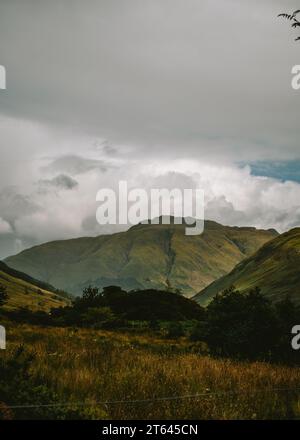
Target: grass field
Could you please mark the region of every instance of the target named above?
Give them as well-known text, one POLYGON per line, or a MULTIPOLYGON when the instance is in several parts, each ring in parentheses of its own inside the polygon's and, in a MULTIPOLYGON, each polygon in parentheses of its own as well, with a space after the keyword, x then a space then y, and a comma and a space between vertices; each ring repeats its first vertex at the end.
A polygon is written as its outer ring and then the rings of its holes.
POLYGON ((132 335, 105 331, 31 327, 27 325, 12 326, 8 323, 7 328, 8 350, 0 352, 0 357, 9 357, 16 346, 21 344, 37 354, 31 365, 31 372, 37 380, 56 392, 58 396, 58 404, 67 404, 80 411, 80 416, 84 418, 105 419, 291 419, 300 417, 300 369, 277 366, 261 363, 239 363, 228 360, 215 360, 201 353, 202 347, 181 339, 176 341, 141 335, 132 335), (179 397, 183 398, 158 400, 167 397, 179 397), (187 397, 198 393, 198 397, 187 397))

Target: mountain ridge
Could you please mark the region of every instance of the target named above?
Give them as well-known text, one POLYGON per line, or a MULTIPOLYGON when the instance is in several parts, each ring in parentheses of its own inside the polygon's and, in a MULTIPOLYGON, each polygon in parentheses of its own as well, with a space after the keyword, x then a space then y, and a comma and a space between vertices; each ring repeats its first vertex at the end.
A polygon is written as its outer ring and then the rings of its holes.
POLYGON ((89 283, 101 287, 113 284, 128 290, 153 288, 160 289, 180 290, 187 296, 191 296, 210 283, 231 270, 238 262, 254 253, 258 248, 278 234, 273 230, 262 230, 251 227, 237 227, 225 226, 213 221, 206 220, 203 234, 196 236, 185 236, 185 225, 140 223, 123 232, 113 234, 54 241, 35 246, 5 260, 10 267, 25 272, 34 277, 75 294, 79 294, 89 283))

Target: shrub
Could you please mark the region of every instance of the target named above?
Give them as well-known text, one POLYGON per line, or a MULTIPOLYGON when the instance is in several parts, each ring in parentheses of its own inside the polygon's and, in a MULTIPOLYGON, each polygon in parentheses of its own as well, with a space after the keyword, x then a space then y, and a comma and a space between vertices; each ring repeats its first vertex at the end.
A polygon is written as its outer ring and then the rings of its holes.
POLYGON ((205 340, 206 338, 207 327, 205 322, 201 321, 197 321, 191 330, 189 335, 189 339, 193 342, 196 342, 205 340))
MULTIPOLYGON (((296 320, 295 307, 290 303, 283 304, 279 305, 275 308, 261 293, 258 288, 251 290, 247 293, 241 293, 233 287, 231 287, 215 297, 207 308, 206 328, 205 341, 207 342, 212 353, 218 355, 251 360, 257 359, 266 360, 273 360, 278 354, 283 361, 281 340, 284 335, 290 335, 293 319, 296 320)), ((290 344, 286 338, 284 338, 285 349, 290 351, 290 344)))
POLYGON ((0 306, 1 306, 6 302, 8 298, 7 289, 3 284, 0 284, 0 306))
POLYGON ((182 324, 179 322, 171 322, 168 327, 167 333, 167 337, 174 339, 184 336, 184 330, 182 324))
POLYGON ((108 307, 94 307, 92 308, 88 308, 84 314, 82 316, 82 322, 84 325, 96 327, 100 328, 104 326, 108 325, 114 321, 115 321, 115 317, 110 308, 108 307))

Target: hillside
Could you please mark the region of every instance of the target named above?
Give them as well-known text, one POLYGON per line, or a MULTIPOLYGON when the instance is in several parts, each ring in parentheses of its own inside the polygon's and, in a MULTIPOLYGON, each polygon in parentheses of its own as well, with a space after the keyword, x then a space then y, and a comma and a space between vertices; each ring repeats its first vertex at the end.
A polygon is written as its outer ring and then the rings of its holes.
POLYGON ((43 310, 47 311, 55 307, 60 307, 66 305, 68 301, 51 291, 51 286, 47 287, 48 286, 34 279, 25 274, 12 269, 2 262, 0 262, 0 284, 6 287, 8 295, 8 300, 4 307, 5 309, 10 310, 22 307, 27 307, 32 310, 43 310))
POLYGON ((200 305, 207 305, 216 294, 233 285, 241 291, 245 291, 250 288, 257 286, 261 288, 262 293, 275 302, 286 297, 287 294, 295 303, 300 303, 300 278, 299 274, 300 260, 300 228, 296 228, 286 233, 281 235, 265 245, 252 256, 239 264, 228 274, 214 282, 195 296, 194 298, 200 305))
POLYGON ((191 296, 212 282, 232 270, 235 265, 252 254, 265 243, 277 235, 276 231, 258 230, 254 228, 242 228, 225 226, 206 220, 204 234, 197 236, 186 236, 184 232, 185 225, 163 225, 139 224, 125 232, 108 235, 50 242, 26 250, 5 260, 10 267, 23 271, 38 279, 75 294, 80 294, 89 283, 101 287, 113 284, 118 285, 126 290, 135 289, 179 289, 187 296, 191 296))

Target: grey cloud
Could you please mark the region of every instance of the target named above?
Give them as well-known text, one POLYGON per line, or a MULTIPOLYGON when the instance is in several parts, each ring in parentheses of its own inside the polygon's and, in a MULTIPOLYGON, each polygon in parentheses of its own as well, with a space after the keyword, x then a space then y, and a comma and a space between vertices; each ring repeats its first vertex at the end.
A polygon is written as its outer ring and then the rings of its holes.
POLYGON ((13 255, 23 250, 23 249, 31 247, 39 243, 38 242, 38 241, 31 238, 26 237, 20 238, 17 237, 13 234, 1 234, 0 237, 0 260, 5 258, 11 255, 13 255))
POLYGON ((78 186, 78 182, 74 179, 69 176, 64 174, 59 174, 61 175, 58 175, 52 179, 43 179, 39 180, 38 184, 42 190, 50 187, 58 189, 68 190, 72 190, 78 186))
POLYGON ((279 213, 276 217, 276 221, 279 223, 283 223, 285 222, 287 230, 298 227, 299 229, 300 223, 300 207, 298 206, 293 209, 293 213, 292 217, 290 212, 279 213))
POLYGON ((94 146, 95 150, 102 151, 105 155, 110 156, 115 156, 118 152, 117 148, 116 148, 110 144, 111 143, 107 140, 101 141, 96 140, 94 143, 94 146))
POLYGON ((151 187, 156 188, 165 188, 170 190, 174 188, 184 189, 185 188, 195 189, 197 186, 195 180, 191 177, 179 172, 172 171, 156 177, 150 180, 151 187))
POLYGON ((42 209, 37 203, 33 201, 31 197, 24 195, 18 192, 18 187, 12 187, 4 188, 0 193, 0 207, 1 217, 6 221, 13 227, 15 220, 22 217, 27 216, 40 211, 42 209))
POLYGON ((0 217, 0 235, 3 234, 10 234, 12 231, 11 225, 6 221, 0 217))
POLYGON ((81 229, 82 227, 82 235, 95 236, 105 234, 111 234, 117 231, 119 232, 119 231, 128 229, 128 226, 117 227, 114 225, 101 225, 97 222, 95 213, 93 213, 93 214, 86 217, 82 220, 81 229))
POLYGON ((18 220, 36 213, 42 211, 42 208, 28 196, 19 193, 17 187, 6 187, 0 193, 0 210, 2 221, 6 222, 10 229, 7 229, 4 233, 0 233, 0 259, 16 253, 28 247, 38 243, 33 237, 26 237, 24 236, 20 237, 16 231, 15 225, 18 220))
POLYGON ((248 177, 233 166, 227 170, 233 163, 292 160, 300 157, 299 92, 291 89, 291 67, 299 62, 300 45, 295 43, 292 29, 276 17, 278 13, 299 8, 299 0, 150 0, 51 0, 12 0, 0 2, 0 20, 1 62, 7 69, 7 90, 1 92, 0 109, 1 151, 0 174, 0 216, 16 233, 1 238, 0 245, 7 253, 49 239, 108 232, 95 224, 95 195, 98 187, 114 187, 121 178, 138 187, 188 187, 203 186, 209 198, 206 216, 224 223, 277 227, 282 231, 298 223, 299 215, 294 206, 299 199, 297 186, 277 186, 275 181, 264 186, 259 179, 248 177), (176 172, 174 162, 182 158, 190 160, 192 171, 176 172), (55 190, 76 188, 64 198, 56 197, 55 190), (45 190, 40 192, 33 183, 38 181, 45 190), (193 175, 199 171, 205 174, 196 181, 193 175), (17 188, 1 189, 13 183, 17 188), (93 145, 93 138, 102 140, 93 145))
POLYGON ((49 165, 43 167, 43 171, 52 172, 64 172, 68 173, 72 175, 80 175, 92 170, 98 170, 101 172, 105 172, 108 168, 108 164, 102 160, 98 160, 90 159, 80 156, 74 155, 68 155, 54 159, 49 165))
POLYGON ((227 200, 225 196, 221 196, 213 199, 208 202, 205 211, 205 218, 212 219, 220 223, 224 223, 224 219, 226 219, 226 224, 233 225, 245 225, 247 221, 247 217, 243 211, 235 209, 232 203, 227 200))
POLYGON ((97 222, 95 215, 88 216, 82 220, 82 229, 84 232, 84 234, 93 235, 95 235, 98 231, 99 233, 99 225, 97 222))
POLYGON ((3 62, 7 66, 8 88, 2 96, 0 111, 5 114, 40 121, 49 125, 73 127, 82 132, 108 139, 115 144, 136 146, 136 155, 154 157, 161 156, 218 157, 242 160, 264 158, 292 158, 300 156, 298 142, 300 131, 298 120, 299 101, 297 93, 291 87, 291 67, 298 63, 299 46, 293 40, 293 31, 276 17, 282 9, 292 10, 300 5, 297 0, 278 1, 270 0, 191 0, 187 2, 180 0, 109 0, 57 0, 36 2, 32 0, 12 0, 1 3, 0 30, 3 62))

